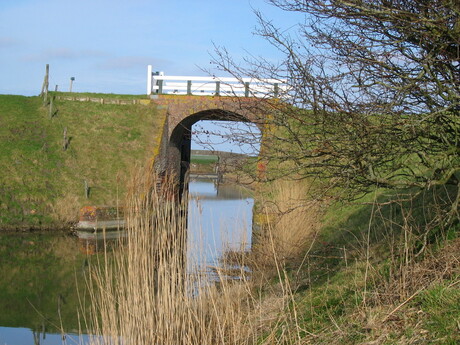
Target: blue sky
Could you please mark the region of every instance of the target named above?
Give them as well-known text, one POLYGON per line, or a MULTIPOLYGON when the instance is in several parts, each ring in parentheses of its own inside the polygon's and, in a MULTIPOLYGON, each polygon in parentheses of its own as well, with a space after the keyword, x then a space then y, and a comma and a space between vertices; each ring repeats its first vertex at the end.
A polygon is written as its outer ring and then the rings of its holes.
POLYGON ((163 71, 168 75, 207 75, 201 70, 210 68, 210 54, 214 50, 213 43, 226 48, 237 61, 250 54, 275 61, 280 58, 279 53, 264 40, 253 34, 257 23, 253 10, 258 8, 282 27, 291 27, 299 18, 270 6, 263 0, 0 0, 0 94, 36 95, 40 92, 46 64, 50 64, 50 90, 58 85, 60 91, 69 91, 70 77, 75 77, 72 91, 135 94, 142 94, 146 92, 147 65, 151 64, 155 70, 163 71))
POLYGON ((283 26, 290 26, 289 19, 293 16, 280 11, 260 0, 58 0, 0 0, 0 94, 37 95, 40 91, 46 64, 50 64, 50 89, 57 85, 61 91, 69 90, 70 77, 75 77, 73 91, 143 94, 146 87, 146 66, 151 63, 155 70, 161 70, 170 75, 205 75, 200 68, 210 68, 210 54, 213 50, 213 43, 225 47, 237 60, 249 54, 259 55, 275 60, 279 58, 278 53, 263 39, 253 34, 257 24, 253 8, 261 10, 283 26))

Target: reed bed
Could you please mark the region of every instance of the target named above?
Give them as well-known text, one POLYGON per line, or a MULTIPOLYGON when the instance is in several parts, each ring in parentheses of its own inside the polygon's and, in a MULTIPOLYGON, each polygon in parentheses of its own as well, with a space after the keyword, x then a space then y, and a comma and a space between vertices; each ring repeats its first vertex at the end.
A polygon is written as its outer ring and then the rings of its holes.
POLYGON ((192 262, 186 262, 186 203, 175 200, 173 188, 166 182, 159 189, 155 179, 143 178, 141 174, 132 181, 126 203, 127 237, 114 252, 107 252, 91 267, 89 280, 92 316, 88 323, 92 333, 91 344, 129 345, 154 344, 257 344, 268 343, 295 343, 296 336, 291 332, 276 334, 279 324, 287 321, 292 313, 284 313, 290 301, 289 292, 271 301, 269 309, 255 291, 254 282, 249 279, 242 265, 240 279, 236 281, 225 279, 225 265, 217 269, 218 281, 212 281, 192 262))
POLYGON ((417 239, 431 229, 406 212, 396 213, 386 205, 372 204, 361 217, 353 217, 353 222, 333 227, 334 231, 317 233, 319 226, 317 219, 306 219, 308 212, 318 211, 320 205, 304 203, 300 197, 306 192, 293 184, 295 190, 289 190, 289 185, 279 185, 275 209, 266 207, 267 225, 252 252, 233 250, 223 256, 222 264, 213 271, 212 277, 198 264, 204 261, 186 254, 186 204, 175 201, 173 188, 167 183, 158 189, 155 179, 137 177, 132 184, 126 205, 128 236, 115 251, 105 253, 90 269, 90 286, 92 315, 87 328, 92 335, 90 345, 197 344, 231 344, 244 345, 261 344, 402 344, 425 343, 458 343, 457 329, 459 272, 458 239, 446 247, 445 253, 424 242, 425 254, 415 259, 420 250, 417 239), (274 210, 279 214, 272 223, 274 210), (367 216, 368 224, 362 221, 367 216))

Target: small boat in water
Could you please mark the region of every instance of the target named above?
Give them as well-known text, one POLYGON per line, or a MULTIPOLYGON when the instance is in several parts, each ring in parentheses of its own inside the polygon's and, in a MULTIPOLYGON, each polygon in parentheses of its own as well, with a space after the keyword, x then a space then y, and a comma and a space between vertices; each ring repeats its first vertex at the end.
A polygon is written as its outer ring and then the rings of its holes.
POLYGON ((119 231, 124 229, 125 224, 123 208, 108 206, 85 206, 80 211, 79 221, 75 227, 76 231, 98 232, 107 231, 119 231))
POLYGON ((80 211, 79 221, 74 228, 76 234, 79 239, 80 245, 80 251, 86 254, 94 254, 106 247, 108 244, 126 236, 124 215, 123 208, 107 206, 85 206, 80 211))

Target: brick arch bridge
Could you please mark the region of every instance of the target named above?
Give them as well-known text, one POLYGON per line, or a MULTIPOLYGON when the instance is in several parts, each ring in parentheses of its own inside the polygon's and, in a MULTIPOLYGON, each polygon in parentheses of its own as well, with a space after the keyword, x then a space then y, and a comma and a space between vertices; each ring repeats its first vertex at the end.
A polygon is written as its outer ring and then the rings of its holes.
POLYGON ((251 97, 225 97, 211 96, 207 97, 187 95, 156 95, 152 101, 161 110, 165 111, 166 115, 159 153, 155 160, 155 169, 157 173, 174 177, 180 186, 179 193, 182 193, 189 168, 191 152, 191 131, 193 124, 201 120, 213 120, 228 121, 251 122, 256 124, 262 132, 264 128, 264 119, 266 115, 266 103, 263 99, 251 97))

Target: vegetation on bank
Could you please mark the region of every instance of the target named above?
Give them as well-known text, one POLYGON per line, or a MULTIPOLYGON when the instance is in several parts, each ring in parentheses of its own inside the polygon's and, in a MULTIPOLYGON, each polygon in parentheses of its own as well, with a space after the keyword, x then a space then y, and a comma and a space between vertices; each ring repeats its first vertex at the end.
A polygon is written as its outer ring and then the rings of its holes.
MULTIPOLYGON (((144 164, 152 155, 156 137, 162 128, 163 120, 154 107, 149 105, 106 105, 88 102, 78 102, 54 100, 52 111, 49 104, 43 104, 42 98, 7 95, 0 95, 0 168, 2 172, 0 176, 0 229, 27 229, 62 228, 77 220, 79 207, 89 204, 105 204, 114 205, 121 199, 125 189, 125 183, 131 169, 135 164, 144 164)), ((106 97, 119 97, 116 95, 102 95, 106 97)))
MULTIPOLYGON (((134 337, 134 343, 245 344, 354 344, 365 343, 386 344, 407 344, 420 343, 455 344, 460 341, 458 328, 460 297, 460 248, 458 219, 441 222, 451 210, 458 191, 452 184, 421 189, 390 190, 379 188, 352 203, 337 201, 341 191, 336 187, 332 193, 324 193, 325 180, 274 179, 261 187, 258 217, 261 228, 251 253, 229 253, 218 272, 222 280, 215 286, 200 278, 200 272, 183 278, 170 264, 182 265, 181 258, 164 242, 183 240, 169 236, 172 228, 184 229, 180 219, 171 218, 171 212, 177 205, 165 203, 155 209, 155 218, 149 211, 153 205, 148 199, 131 199, 132 210, 145 208, 145 214, 131 214, 133 226, 127 252, 119 251, 113 271, 94 271, 94 319, 88 322, 88 326, 113 339, 134 337), (240 282, 225 279, 235 274, 235 262, 242 268, 238 273, 240 282), (144 237, 152 227, 164 229, 153 236, 144 237), (201 290, 198 299, 189 293, 198 286, 201 290)), ((142 105, 130 106, 92 104, 83 102, 56 102, 57 113, 52 118, 37 97, 1 96, 2 126, 0 130, 0 159, 2 171, 1 220, 18 227, 33 220, 38 227, 63 222, 76 214, 80 202, 112 203, 122 194, 130 164, 146 163, 154 137, 156 118, 152 109, 142 105), (64 127, 71 139, 65 151, 62 139, 64 127), (91 189, 86 200, 82 173, 91 189), (76 199, 65 198, 65 191, 74 191, 76 199), (110 142, 102 140, 109 136, 114 139, 110 142)), ((269 180, 273 162, 267 163, 264 179, 269 180)), ((132 197, 144 195, 137 190, 132 197)))
POLYGON ((344 203, 331 200, 308 201, 305 191, 314 192, 314 185, 305 181, 289 181, 280 186, 265 187, 269 194, 265 209, 273 210, 274 216, 267 212, 267 223, 260 245, 255 247, 256 263, 271 284, 261 284, 261 295, 288 299, 288 303, 278 315, 284 317, 284 321, 275 323, 276 332, 264 334, 263 339, 276 339, 280 343, 305 344, 412 344, 416 343, 457 344, 460 340, 459 323, 460 282, 459 223, 442 225, 437 220, 439 216, 447 214, 450 209, 450 200, 456 196, 457 190, 453 187, 432 188, 414 196, 410 190, 398 194, 390 190, 379 189, 352 203, 344 203), (289 333, 295 337, 283 341, 284 335, 289 333), (267 247, 278 249, 271 256, 267 247), (313 212, 316 222, 307 216, 313 212), (303 191, 298 193, 302 185, 303 191))
MULTIPOLYGON (((411 344, 419 343, 455 344, 460 341, 459 323, 460 244, 458 223, 445 228, 433 226, 433 220, 456 191, 442 188, 433 189, 410 200, 391 191, 377 190, 354 203, 342 203, 332 200, 319 200, 309 197, 316 187, 310 180, 280 180, 264 185, 260 229, 251 252, 227 252, 216 272, 219 281, 210 282, 200 266, 194 266, 194 258, 188 263, 187 275, 182 271, 185 222, 174 210, 181 206, 170 200, 164 203, 163 192, 150 188, 156 181, 146 181, 141 173, 131 190, 128 205, 128 241, 118 250, 106 257, 113 265, 97 265, 92 267, 93 314, 87 326, 110 343, 143 344, 157 343, 168 344, 411 344)), ((103 341, 95 336, 93 344, 103 341)))
POLYGON ((254 172, 254 162, 257 158, 242 154, 220 151, 192 150, 191 157, 191 173, 215 173, 217 168, 221 174, 225 175, 242 173, 244 171, 254 172))
POLYGON ((194 152, 192 151, 190 162, 190 173, 215 173, 217 164, 219 163, 219 156, 215 154, 210 154, 194 152))

